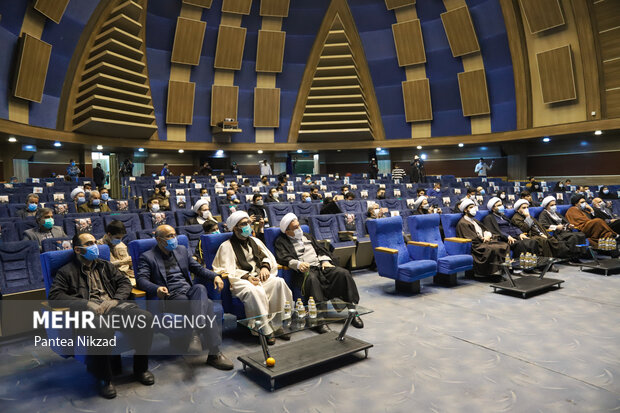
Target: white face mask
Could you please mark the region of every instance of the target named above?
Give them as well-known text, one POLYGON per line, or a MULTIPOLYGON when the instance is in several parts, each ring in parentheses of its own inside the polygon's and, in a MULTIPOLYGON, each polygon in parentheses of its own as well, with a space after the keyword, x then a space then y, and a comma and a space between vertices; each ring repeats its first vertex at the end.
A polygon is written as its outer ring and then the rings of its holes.
POLYGON ((477 214, 478 210, 478 208, 477 206, 473 206, 468 210, 468 214, 473 217, 477 214))
POLYGON ((203 219, 207 219, 210 218, 210 211, 203 211, 202 214, 203 219))
POLYGON ((160 208, 159 204, 152 204, 151 209, 152 212, 158 212, 160 208))
POLYGON ((301 228, 298 228, 294 230, 294 235, 296 239, 301 240, 303 239, 303 232, 301 228))
POLYGON ((380 209, 374 209, 373 212, 375 216, 378 216, 380 212, 380 209))

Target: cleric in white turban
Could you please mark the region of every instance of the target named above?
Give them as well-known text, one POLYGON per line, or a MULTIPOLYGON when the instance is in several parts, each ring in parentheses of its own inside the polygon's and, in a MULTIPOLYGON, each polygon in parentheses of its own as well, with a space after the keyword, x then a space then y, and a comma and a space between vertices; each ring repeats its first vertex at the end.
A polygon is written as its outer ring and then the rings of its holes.
POLYGON ((209 199, 205 198, 200 198, 194 205, 192 209, 195 214, 195 216, 189 218, 185 221, 185 225, 201 225, 208 221, 217 222, 213 217, 209 209, 209 199))
POLYGON ((237 211, 230 215, 226 222, 228 229, 234 233, 229 239, 221 244, 213 261, 213 271, 219 274, 227 273, 230 284, 231 292, 244 303, 245 314, 248 318, 266 315, 256 319, 264 324, 262 331, 267 336, 268 344, 275 344, 275 336, 289 341, 290 336, 283 334, 281 313, 287 300, 292 305, 292 294, 284 279, 278 277, 278 265, 274 256, 260 239, 252 236, 252 229, 249 215, 244 211, 237 211))

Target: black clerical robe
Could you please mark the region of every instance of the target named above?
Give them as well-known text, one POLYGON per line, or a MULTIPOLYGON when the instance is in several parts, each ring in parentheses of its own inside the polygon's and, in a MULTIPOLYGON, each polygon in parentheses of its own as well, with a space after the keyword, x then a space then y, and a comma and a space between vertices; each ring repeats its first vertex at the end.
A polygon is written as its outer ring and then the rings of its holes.
POLYGON ((507 242, 509 236, 513 237, 516 241, 511 245, 509 244, 514 256, 518 257, 522 253, 526 253, 528 252, 540 255, 540 249, 538 243, 530 238, 520 239, 520 234, 524 233, 519 228, 512 224, 505 215, 499 215, 491 213, 483 219, 484 226, 495 236, 497 236, 500 241, 507 242))
POLYGON ((458 237, 472 239, 471 251, 474 262, 474 270, 476 274, 486 276, 494 274, 500 270, 500 265, 505 259, 505 255, 509 248, 507 243, 499 240, 497 237, 493 237, 489 242, 484 242, 482 237, 478 234, 472 221, 476 223, 483 232, 489 230, 481 223, 471 217, 471 221, 463 217, 457 224, 456 231, 458 237))

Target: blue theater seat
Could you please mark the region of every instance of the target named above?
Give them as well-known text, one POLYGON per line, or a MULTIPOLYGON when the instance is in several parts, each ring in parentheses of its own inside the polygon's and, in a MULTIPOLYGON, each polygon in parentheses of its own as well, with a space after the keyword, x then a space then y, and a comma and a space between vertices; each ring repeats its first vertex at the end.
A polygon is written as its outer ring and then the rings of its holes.
MULTIPOLYGON (((294 300, 297 300, 297 298, 303 298, 301 293, 301 289, 293 285, 291 271, 286 267, 279 267, 279 276, 284 279, 291 290, 292 291, 294 300)), ((275 255, 275 246, 274 244, 276 239, 281 233, 280 229, 276 227, 265 228, 265 244, 270 251, 275 255)), ((309 233, 309 227, 306 225, 301 225, 302 232, 309 233)))
POLYGON ((419 246, 411 244, 406 245, 402 234, 403 228, 403 219, 399 216, 369 220, 366 223, 374 252, 375 261, 379 275, 395 280, 397 290, 416 293, 420 291, 420 280, 437 274, 437 264, 432 258, 432 248, 428 246, 419 246))
POLYGON ((364 213, 346 213, 335 215, 339 226, 339 231, 344 232, 349 232, 356 246, 355 252, 352 256, 351 267, 353 269, 369 267, 372 263, 373 258, 371 242, 365 227, 364 213))
MULTIPOLYGON (((150 230, 154 229, 153 214, 149 212, 143 212, 139 214, 142 223, 142 227, 146 230, 150 230)), ((165 224, 173 226, 176 226, 175 216, 175 212, 168 211, 157 212, 165 215, 165 224)), ((179 212, 181 211, 176 211, 179 212)))
POLYGON ((309 217, 310 226, 312 233, 317 240, 324 240, 329 241, 330 248, 333 248, 333 252, 334 258, 339 266, 346 267, 350 265, 351 258, 355 252, 356 246, 354 241, 350 240, 340 241, 340 230, 336 215, 316 215, 309 217))
POLYGON ((121 214, 115 213, 111 213, 113 214, 103 215, 104 229, 111 222, 115 220, 121 221, 123 223, 128 234, 130 233, 134 233, 142 229, 139 218, 138 214, 134 213, 125 213, 121 214))
POLYGON ((20 294, 36 290, 42 290, 44 287, 44 282, 41 270, 39 247, 37 241, 18 241, 12 242, 0 243, 0 298, 5 299, 9 297, 14 298, 18 298, 20 294))
POLYGON ((269 220, 270 226, 275 227, 279 226, 281 219, 287 214, 293 212, 293 208, 291 204, 287 203, 267 203, 265 206, 269 220))
POLYGON ((105 229, 102 216, 96 213, 90 214, 67 214, 63 224, 65 232, 69 237, 73 237, 76 232, 76 225, 80 220, 84 220, 90 218, 91 222, 91 228, 89 232, 98 239, 102 237, 105 233, 105 229))
POLYGON ((68 245, 70 246, 72 242, 72 238, 66 237, 59 237, 57 238, 49 238, 42 240, 41 245, 41 251, 44 252, 56 251, 66 249, 62 247, 68 240, 68 245))
POLYGON ((292 206, 294 214, 301 218, 305 218, 309 216, 319 214, 320 210, 320 204, 316 203, 294 203, 292 206))
POLYGON ((204 234, 204 231, 202 225, 184 225, 176 227, 178 234, 185 235, 188 239, 191 253, 193 252, 198 244, 200 239, 200 236, 204 234))

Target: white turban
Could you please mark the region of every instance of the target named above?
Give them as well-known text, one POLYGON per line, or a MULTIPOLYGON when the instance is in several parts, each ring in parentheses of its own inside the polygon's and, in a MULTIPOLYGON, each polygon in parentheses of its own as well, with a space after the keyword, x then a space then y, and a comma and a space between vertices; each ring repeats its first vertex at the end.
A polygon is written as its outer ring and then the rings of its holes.
POLYGON ((552 201, 556 201, 555 197, 551 196, 548 196, 544 198, 541 204, 542 207, 545 208, 546 208, 548 204, 552 201))
POLYGON ((414 208, 412 209, 418 209, 424 200, 428 198, 425 196, 420 196, 414 201, 413 206, 414 208))
POLYGON ((519 200, 515 202, 514 206, 514 210, 516 211, 524 204, 526 204, 529 208, 529 204, 530 205, 528 201, 524 199, 519 199, 519 200))
POLYGON ((464 212, 467 207, 471 205, 475 205, 475 204, 471 199, 467 198, 463 198, 460 203, 459 206, 459 210, 462 212, 464 212))
POLYGON ((497 202, 501 202, 501 199, 498 197, 494 197, 490 199, 487 204, 487 209, 490 211, 492 211, 493 208, 497 202))
POLYGON ((202 206, 206 204, 208 207, 209 203, 209 199, 205 198, 200 198, 195 204, 192 209, 195 213, 199 213, 198 212, 202 206))
POLYGON ((236 211, 227 218, 226 224, 229 230, 232 231, 234 227, 238 224, 238 222, 244 219, 244 218, 248 218, 249 220, 249 216, 246 211, 236 211))
POLYGON ((292 221, 296 220, 299 218, 293 213, 288 213, 281 219, 280 224, 280 229, 282 233, 285 233, 288 228, 288 227, 292 221))
POLYGON ((73 199, 80 193, 84 193, 84 191, 82 187, 77 187, 70 193, 70 197, 73 199))

